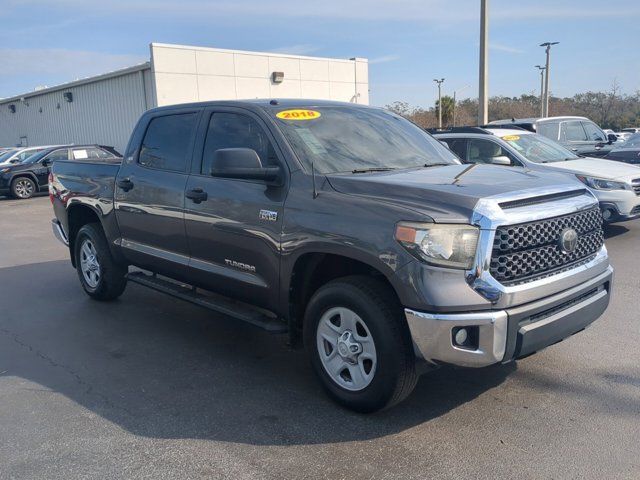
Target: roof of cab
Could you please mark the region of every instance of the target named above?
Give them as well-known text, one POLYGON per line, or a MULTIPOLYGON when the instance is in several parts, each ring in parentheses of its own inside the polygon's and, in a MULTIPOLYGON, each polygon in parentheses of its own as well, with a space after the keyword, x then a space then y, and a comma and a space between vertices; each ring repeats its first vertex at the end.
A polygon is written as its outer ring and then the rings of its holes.
POLYGON ((182 104, 176 104, 158 107, 149 110, 146 112, 156 112, 166 110, 172 110, 178 108, 210 107, 217 106, 242 107, 253 106, 271 110, 283 108, 298 108, 321 107, 328 107, 335 106, 353 108, 378 108, 367 105, 344 102, 326 100, 310 99, 289 99, 269 98, 266 99, 227 100, 197 102, 182 104))

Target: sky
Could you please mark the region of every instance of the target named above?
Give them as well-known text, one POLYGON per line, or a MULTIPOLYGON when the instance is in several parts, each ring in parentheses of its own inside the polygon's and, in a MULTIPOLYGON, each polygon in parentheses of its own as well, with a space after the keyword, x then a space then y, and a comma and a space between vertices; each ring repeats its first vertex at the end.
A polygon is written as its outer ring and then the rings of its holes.
MULTIPOLYGON (((458 90, 457 98, 477 97, 480 0, 324 0, 320 2, 295 0, 139 0, 1 0, 0 13, 0 98, 28 92, 39 86, 50 86, 148 61, 150 42, 343 58, 368 57, 371 104, 383 106, 398 100, 417 106, 432 106, 438 93, 433 78, 444 78, 443 95, 458 90)), ((490 0, 489 94, 514 96, 539 91, 539 74, 534 65, 544 63, 544 49, 537 45, 548 40, 561 42, 552 50, 551 93, 567 97, 579 92, 607 90, 616 80, 624 93, 631 94, 640 90, 640 1, 564 0, 490 0)))

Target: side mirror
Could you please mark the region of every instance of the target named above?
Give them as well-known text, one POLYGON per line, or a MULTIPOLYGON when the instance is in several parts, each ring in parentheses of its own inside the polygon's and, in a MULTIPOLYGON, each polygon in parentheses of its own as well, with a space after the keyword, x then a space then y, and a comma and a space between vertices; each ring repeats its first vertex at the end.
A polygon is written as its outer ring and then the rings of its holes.
POLYGON ((450 150, 450 146, 449 145, 446 141, 440 140, 439 141, 440 145, 441 144, 445 147, 450 150))
POLYGON ((512 162, 510 158, 506 156, 495 156, 497 157, 492 157, 490 163, 494 165, 508 166, 512 166, 512 162))
POLYGON ((46 167, 50 166, 52 162, 51 159, 43 159, 41 163, 42 165, 42 166, 46 167))
POLYGON ((607 135, 608 140, 610 144, 617 141, 618 139, 618 137, 614 134, 611 133, 607 135))
POLYGON ((227 148, 225 149, 219 149, 214 152, 210 172, 211 176, 222 178, 230 178, 252 180, 260 180, 270 184, 281 185, 280 171, 282 170, 278 167, 263 167, 260 159, 255 150, 246 148, 227 148))

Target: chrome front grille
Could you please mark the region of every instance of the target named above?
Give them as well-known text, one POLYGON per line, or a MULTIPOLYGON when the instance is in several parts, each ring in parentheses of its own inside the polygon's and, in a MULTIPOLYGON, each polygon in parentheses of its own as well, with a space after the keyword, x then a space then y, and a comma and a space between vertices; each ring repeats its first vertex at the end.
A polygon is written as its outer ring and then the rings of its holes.
POLYGON ((522 224, 497 227, 490 266, 490 273, 497 281, 507 286, 525 283, 573 268, 594 258, 604 243, 601 212, 597 206, 585 211, 522 224), (563 230, 573 228, 579 234, 575 250, 566 254, 560 247, 560 238, 563 230))

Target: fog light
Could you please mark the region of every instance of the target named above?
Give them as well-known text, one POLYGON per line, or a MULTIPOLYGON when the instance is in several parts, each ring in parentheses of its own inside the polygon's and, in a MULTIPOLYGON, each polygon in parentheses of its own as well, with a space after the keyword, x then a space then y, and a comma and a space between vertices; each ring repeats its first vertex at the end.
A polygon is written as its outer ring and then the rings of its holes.
POLYGON ((468 338, 468 333, 466 329, 464 328, 460 328, 455 335, 455 343, 458 345, 464 345, 466 342, 468 338))
POLYGON ((452 342, 455 347, 459 347, 471 350, 477 350, 479 347, 479 326, 469 326, 465 327, 456 327, 452 329, 452 342))
POLYGON ((607 221, 611 220, 613 216, 613 211, 610 209, 605 209, 604 211, 603 209, 602 215, 604 220, 607 221))

